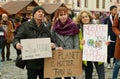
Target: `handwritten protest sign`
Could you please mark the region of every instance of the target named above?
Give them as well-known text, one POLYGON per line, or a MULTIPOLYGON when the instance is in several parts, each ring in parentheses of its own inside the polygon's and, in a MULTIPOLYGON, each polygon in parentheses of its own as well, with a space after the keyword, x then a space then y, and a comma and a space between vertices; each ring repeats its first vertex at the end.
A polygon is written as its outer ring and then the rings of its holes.
POLYGON ((23 47, 22 52, 22 58, 23 60, 34 59, 41 58, 52 57, 52 51, 50 45, 50 38, 38 38, 34 39, 23 39, 22 38, 21 43, 23 47))
POLYGON ((52 58, 45 58, 44 73, 44 78, 51 78, 60 77, 64 77, 77 76, 82 74, 82 54, 80 50, 65 50, 61 51, 55 50, 53 52, 52 58))
POLYGON ((84 36, 83 34, 85 40, 85 44, 83 48, 83 60, 91 61, 95 61, 106 62, 107 58, 107 45, 106 47, 105 43, 107 40, 107 36, 108 26, 107 25, 99 24, 94 25, 90 24, 89 25, 85 25, 83 26, 84 32, 83 31, 84 36))

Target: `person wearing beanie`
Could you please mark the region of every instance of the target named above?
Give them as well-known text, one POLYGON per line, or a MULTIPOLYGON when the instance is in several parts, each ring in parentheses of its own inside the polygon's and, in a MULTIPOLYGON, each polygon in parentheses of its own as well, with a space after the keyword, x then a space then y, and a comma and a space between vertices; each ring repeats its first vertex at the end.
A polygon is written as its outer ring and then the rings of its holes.
MULTIPOLYGON (((29 21, 27 21, 21 24, 21 25, 15 36, 13 41, 13 45, 15 49, 20 50, 23 48, 22 44, 20 42, 21 39, 30 39, 35 38, 33 39, 38 38, 47 38, 47 37, 51 38, 51 34, 49 30, 46 29, 44 24, 43 23, 43 19, 45 15, 45 10, 41 7, 43 6, 37 6, 33 9, 32 14, 33 18, 29 21)), ((37 79, 37 76, 39 76, 39 79, 44 79, 44 75, 43 77, 44 71, 44 58, 40 58, 36 59, 26 60, 26 66, 25 64, 27 71, 27 79, 37 79)), ((55 44, 53 43, 52 42, 52 38, 51 41, 51 48, 55 48, 55 44)), ((22 53, 24 53, 23 51, 22 53)))
POLYGON ((7 17, 9 16, 5 13, 3 13, 2 16, 2 18, 7 17))
POLYGON ((45 11, 43 7, 41 6, 36 6, 32 11, 32 16, 35 16, 33 15, 37 12, 35 11, 42 10, 44 14, 45 12, 45 11))
POLYGON ((14 32, 14 28, 13 28, 13 25, 12 22, 9 20, 8 15, 5 13, 2 14, 2 26, 4 30, 5 30, 6 36, 5 38, 7 39, 4 41, 4 44, 2 49, 2 53, 1 54, 2 54, 2 60, 1 61, 3 62, 4 61, 7 60, 7 61, 11 61, 12 59, 10 58, 10 44, 12 43, 13 40, 13 32, 14 32), (5 52, 5 47, 7 48, 5 52), (6 52, 6 53, 5 53, 6 52))

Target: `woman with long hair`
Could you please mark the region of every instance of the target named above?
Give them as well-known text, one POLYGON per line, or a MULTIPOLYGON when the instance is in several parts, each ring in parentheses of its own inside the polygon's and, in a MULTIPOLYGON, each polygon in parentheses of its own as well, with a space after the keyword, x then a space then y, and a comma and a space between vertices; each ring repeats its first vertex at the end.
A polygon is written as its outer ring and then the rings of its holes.
MULTIPOLYGON (((55 18, 52 30, 52 35, 54 39, 54 43, 55 43, 59 50, 70 49, 79 49, 79 38, 78 33, 79 35, 79 29, 76 24, 77 23, 72 22, 74 21, 69 17, 68 9, 65 7, 60 7, 56 10, 55 14, 55 18)), ((65 79, 71 79, 71 77, 65 77, 65 79)), ((56 79, 60 79, 62 78, 58 78, 56 79)))

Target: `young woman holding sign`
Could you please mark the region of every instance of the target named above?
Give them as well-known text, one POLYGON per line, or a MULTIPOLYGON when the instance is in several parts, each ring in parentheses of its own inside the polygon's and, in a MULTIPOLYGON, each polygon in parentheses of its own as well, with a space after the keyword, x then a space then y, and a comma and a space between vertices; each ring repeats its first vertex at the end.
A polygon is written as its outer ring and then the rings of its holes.
MULTIPOLYGON (((100 62, 87 61, 83 61, 83 65, 85 70, 85 79, 92 79, 93 67, 95 66, 98 76, 98 79, 105 79, 105 74, 104 63, 100 62)), ((85 44, 85 40, 82 39, 84 39, 83 36, 83 25, 86 24, 93 24, 92 21, 93 19, 91 13, 88 11, 81 11, 77 17, 76 20, 77 23, 79 28, 80 28, 79 38, 80 40, 80 49, 83 50, 83 44, 85 44)), ((106 44, 108 45, 108 41, 106 44)))
MULTIPOLYGON (((53 22, 54 24, 53 23, 52 35, 54 39, 54 41, 59 50, 68 49, 79 49, 79 35, 78 37, 79 32, 79 28, 77 26, 72 20, 69 16, 68 10, 69 11, 68 9, 64 7, 61 7, 57 9, 55 13, 55 21, 53 22)), ((69 79, 72 77, 65 77, 65 79, 69 79)), ((58 78, 56 79, 60 79, 62 78, 58 78)))

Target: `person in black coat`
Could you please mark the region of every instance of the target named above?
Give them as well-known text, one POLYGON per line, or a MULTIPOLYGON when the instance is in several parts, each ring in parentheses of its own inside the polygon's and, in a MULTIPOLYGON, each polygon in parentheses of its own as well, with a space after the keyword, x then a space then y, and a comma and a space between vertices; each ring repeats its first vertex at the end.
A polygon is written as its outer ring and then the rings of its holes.
MULTIPOLYGON (((0 21, 0 50, 2 50, 3 44, 4 46, 5 36, 5 32, 3 28, 2 27, 2 23, 0 21)), ((1 54, 1 51, 0 52, 1 54)))
MULTIPOLYGON (((15 30, 14 31, 14 37, 16 35, 18 31, 21 24, 20 19, 21 18, 15 18, 14 21, 15 30)), ((21 54, 21 50, 17 50, 16 48, 17 57, 18 56, 21 54)))
MULTIPOLYGON (((5 32, 4 29, 2 28, 2 24, 0 20, 0 55, 1 55, 2 49, 3 48, 4 42, 5 41, 5 32)), ((1 58, 0 58, 0 76, 1 76, 2 62, 1 62, 1 58)), ((1 57, 1 56, 0 56, 1 57)))
MULTIPOLYGON (((46 28, 44 24, 43 23, 43 19, 45 14, 45 10, 40 6, 37 6, 33 9, 32 13, 33 19, 32 17, 31 21, 27 21, 21 24, 19 30, 18 30, 16 35, 15 36, 13 41, 13 45, 15 48, 16 49, 21 50, 23 47, 21 43, 20 42, 21 39, 25 39, 40 38, 45 38, 50 37, 51 39, 51 34, 49 30, 47 29, 46 28)), ((40 58, 36 59, 26 60, 26 64, 27 74, 28 78, 26 79, 37 79, 37 76, 39 76, 39 79, 44 79, 44 58, 40 58)), ((51 43, 51 48, 55 48, 55 44, 53 43, 51 43)))
MULTIPOLYGON (((117 6, 113 5, 110 7, 110 15, 104 19, 104 24, 107 24, 108 26, 108 40, 110 41, 110 45, 108 47, 108 53, 107 64, 108 62, 107 67, 107 68, 111 68, 111 58, 115 57, 114 56, 115 45, 116 37, 116 36, 112 30, 112 27, 115 15, 117 14, 117 6)), ((115 60, 114 58, 113 63, 114 65, 115 60)))

